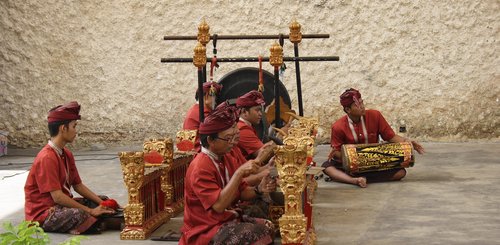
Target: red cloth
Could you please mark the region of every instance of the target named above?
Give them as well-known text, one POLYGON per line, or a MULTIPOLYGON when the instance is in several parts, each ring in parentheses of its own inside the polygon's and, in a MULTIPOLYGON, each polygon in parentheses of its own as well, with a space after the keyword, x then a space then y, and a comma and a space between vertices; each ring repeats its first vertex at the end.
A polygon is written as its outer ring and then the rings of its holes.
MULTIPOLYGON (((198 130, 200 124, 199 119, 199 104, 194 104, 188 111, 184 120, 183 127, 184 130, 198 130)), ((210 110, 206 107, 204 107, 204 116, 207 117, 210 112, 210 110)))
POLYGON ((253 90, 239 97, 236 101, 236 105, 241 108, 242 107, 251 107, 259 105, 264 105, 265 103, 265 101, 263 95, 259 92, 255 90, 253 90))
POLYGON ((263 145, 262 141, 258 138, 256 130, 251 126, 247 125, 245 122, 241 121, 238 122, 238 127, 240 131, 240 138, 237 146, 239 147, 242 153, 245 158, 259 150, 263 145))
POLYGON ((108 199, 103 201, 99 204, 102 206, 110 208, 114 210, 116 210, 118 207, 118 202, 117 204, 116 200, 112 199, 108 199))
POLYGON ((147 153, 145 153, 143 158, 145 163, 154 164, 159 164, 163 163, 164 159, 162 155, 159 152, 155 151, 151 151, 147 153))
POLYGON ((359 91, 355 89, 351 88, 347 90, 340 96, 340 102, 343 107, 346 107, 350 105, 355 102, 359 101, 360 98, 361 100, 361 95, 359 91))
POLYGON ((203 83, 203 90, 204 94, 207 94, 213 86, 214 91, 216 95, 219 94, 222 89, 223 86, 215 82, 207 82, 203 83))
POLYGON ((206 135, 220 132, 230 128, 234 125, 238 119, 239 110, 234 106, 230 105, 226 103, 222 103, 205 118, 203 123, 200 124, 199 131, 200 134, 204 134, 206 135))
MULTIPOLYGON (((212 238, 217 232, 221 225, 236 218, 233 213, 228 211, 221 213, 215 212, 211 207, 217 200, 223 188, 223 182, 216 167, 208 156, 204 152, 196 155, 195 159, 191 162, 186 173, 184 189, 185 196, 184 219, 183 227, 181 229, 183 234, 178 244, 201 245, 205 245, 209 243, 212 238)), ((239 197, 243 189, 247 186, 245 182, 242 182, 236 195, 239 197)))
MULTIPOLYGON (((200 124, 199 119, 199 104, 194 104, 188 111, 184 120, 183 127, 184 130, 198 130, 200 124)), ((201 145, 198 133, 196 136, 194 148, 196 152, 199 152, 201 148, 201 145)), ((210 110, 206 107, 204 107, 204 116, 207 117, 210 112, 210 110)))
MULTIPOLYGON (((55 205, 50 193, 51 191, 62 190, 67 196, 72 197, 72 195, 67 189, 63 187, 66 181, 66 165, 64 159, 58 156, 55 150, 48 145, 46 145, 38 154, 34 161, 30 171, 24 188, 25 194, 25 219, 29 221, 37 221, 42 224, 47 216, 49 208, 55 205)), ((67 161, 69 168, 69 184, 72 186, 82 183, 78 171, 76 167, 74 158, 70 150, 64 149, 64 157, 67 161)))
MULTIPOLYGON (((206 82, 204 83, 203 84, 203 91, 204 95, 207 95, 211 90, 211 89, 213 85, 212 95, 218 96, 221 91, 223 86, 215 82, 206 82)), ((196 95, 195 96, 196 100, 198 100, 198 90, 199 92, 198 88, 196 91, 196 95)))
POLYGON ((57 106, 51 109, 48 114, 48 123, 70 120, 78 120, 82 118, 79 114, 80 109, 80 105, 75 101, 73 101, 66 104, 57 106))
POLYGON ((229 176, 232 177, 238 168, 244 164, 247 160, 243 154, 242 153, 239 147, 235 146, 231 149, 231 151, 225 154, 223 160, 222 160, 227 167, 229 172, 229 176))
MULTIPOLYGON (((385 140, 387 141, 391 139, 396 135, 381 113, 376 110, 366 110, 364 118, 368 136, 368 143, 378 143, 380 134, 384 141, 385 140)), ((347 114, 332 124, 331 133, 331 146, 338 151, 340 151, 343 144, 356 144, 354 138, 350 129, 347 114)), ((353 124, 354 130, 358 137, 358 142, 365 142, 362 126, 361 122, 353 124)))

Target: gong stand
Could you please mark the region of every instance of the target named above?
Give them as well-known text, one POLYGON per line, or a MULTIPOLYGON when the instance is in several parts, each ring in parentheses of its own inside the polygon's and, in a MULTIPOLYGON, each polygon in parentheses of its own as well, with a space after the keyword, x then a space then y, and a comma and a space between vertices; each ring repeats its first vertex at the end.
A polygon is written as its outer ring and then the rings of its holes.
MULTIPOLYGON (((282 127, 280 114, 279 87, 279 70, 284 61, 294 61, 296 70, 297 91, 299 111, 300 116, 304 116, 303 109, 300 68, 299 61, 307 62, 312 61, 339 61, 339 56, 321 56, 299 57, 299 52, 298 45, 303 38, 308 39, 329 38, 329 34, 303 34, 300 32, 301 26, 295 19, 290 25, 290 35, 281 34, 277 35, 209 35, 209 26, 204 19, 198 27, 198 36, 164 36, 163 40, 197 40, 198 42, 194 49, 194 54, 193 58, 161 58, 161 63, 188 63, 192 62, 197 67, 198 73, 198 88, 199 112, 200 122, 204 121, 204 104, 203 83, 206 82, 206 63, 213 60, 206 56, 206 44, 213 39, 214 49, 214 55, 216 55, 216 44, 218 40, 252 40, 277 39, 279 43, 274 43, 270 49, 270 57, 261 57, 261 61, 269 61, 274 68, 275 96, 275 124, 278 129, 282 127), (294 57, 283 57, 283 47, 285 38, 289 39, 294 45, 294 57)), ((227 62, 231 63, 240 62, 259 62, 259 57, 237 57, 233 58, 217 58, 216 62, 227 62)))

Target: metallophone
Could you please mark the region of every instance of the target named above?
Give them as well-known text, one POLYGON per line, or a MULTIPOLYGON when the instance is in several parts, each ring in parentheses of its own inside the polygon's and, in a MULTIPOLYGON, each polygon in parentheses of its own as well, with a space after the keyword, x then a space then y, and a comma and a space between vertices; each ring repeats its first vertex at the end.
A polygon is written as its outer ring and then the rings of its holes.
POLYGON ((154 230, 169 220, 183 211, 184 199, 184 177, 189 164, 193 158, 194 153, 190 151, 184 146, 193 144, 186 144, 186 141, 194 141, 196 134, 195 130, 189 131, 182 131, 177 134, 177 145, 183 146, 184 151, 174 151, 173 142, 171 139, 154 139, 144 142, 144 150, 141 152, 120 152, 119 155, 123 173, 123 177, 128 193, 128 204, 124 207, 125 226, 120 235, 121 240, 136 240, 147 239, 154 230))

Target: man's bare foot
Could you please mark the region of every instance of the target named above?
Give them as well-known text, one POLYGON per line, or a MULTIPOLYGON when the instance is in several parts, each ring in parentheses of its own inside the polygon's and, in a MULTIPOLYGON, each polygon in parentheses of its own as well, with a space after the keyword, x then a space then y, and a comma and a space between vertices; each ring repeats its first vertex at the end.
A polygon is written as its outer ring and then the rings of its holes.
POLYGON ((358 177, 357 179, 356 177, 357 185, 360 186, 362 188, 366 188, 367 186, 366 178, 364 177, 358 177))

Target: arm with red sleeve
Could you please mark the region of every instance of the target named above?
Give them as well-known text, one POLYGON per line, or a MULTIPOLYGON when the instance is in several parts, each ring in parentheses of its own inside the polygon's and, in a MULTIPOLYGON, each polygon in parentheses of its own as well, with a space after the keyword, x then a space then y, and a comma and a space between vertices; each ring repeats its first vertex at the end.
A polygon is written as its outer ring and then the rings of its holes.
POLYGON ((239 140, 238 145, 242 151, 243 155, 248 158, 248 157, 255 158, 259 153, 259 152, 264 144, 261 141, 257 136, 254 128, 252 127, 247 125, 242 122, 239 122, 238 124, 240 131, 240 136, 239 140))
MULTIPOLYGON (((91 209, 77 202, 72 198, 63 192, 61 184, 59 181, 60 178, 58 170, 60 166, 59 165, 58 160, 49 157, 45 157, 47 158, 42 159, 42 164, 38 165, 43 167, 43 171, 37 171, 36 179, 39 184, 39 189, 41 193, 49 192, 54 202, 58 204, 66 207, 75 208, 79 208, 92 215, 93 216, 98 216, 104 213, 113 213, 113 211, 104 210, 99 207, 94 209, 91 209)), ((70 170, 69 170, 71 178, 70 182, 73 186, 73 184, 81 184, 81 180, 78 174, 73 173, 76 169, 73 156, 71 154, 66 156, 68 156, 70 160, 69 167, 70 165, 70 170)))
POLYGON ((413 147, 419 154, 423 154, 425 151, 423 147, 417 142, 400 136, 396 134, 387 122, 381 113, 379 112, 380 117, 379 118, 378 123, 379 121, 379 131, 383 139, 392 143, 408 142, 412 142, 413 147))
POLYGON ((392 142, 394 141, 390 141, 396 136, 399 137, 399 136, 395 134, 395 133, 391 127, 383 116, 379 111, 375 111, 377 112, 378 130, 379 134, 381 135, 382 139, 386 141, 392 142))
POLYGON ((256 172, 259 166, 252 160, 250 160, 237 169, 235 173, 231 178, 228 183, 220 192, 217 199, 213 205, 212 204, 212 209, 219 213, 225 212, 225 209, 230 207, 236 198, 243 198, 247 200, 256 197, 255 192, 253 192, 253 195, 242 195, 243 193, 247 193, 248 188, 246 184, 241 184, 243 179, 249 175, 256 172))
POLYGON ((334 158, 338 159, 342 158, 341 153, 341 147, 342 145, 347 143, 346 138, 344 131, 340 128, 338 127, 338 123, 334 123, 333 125, 332 123, 331 134, 331 145, 332 149, 328 157, 328 159, 332 159, 334 158))

